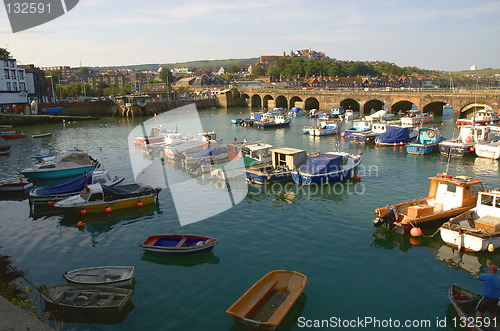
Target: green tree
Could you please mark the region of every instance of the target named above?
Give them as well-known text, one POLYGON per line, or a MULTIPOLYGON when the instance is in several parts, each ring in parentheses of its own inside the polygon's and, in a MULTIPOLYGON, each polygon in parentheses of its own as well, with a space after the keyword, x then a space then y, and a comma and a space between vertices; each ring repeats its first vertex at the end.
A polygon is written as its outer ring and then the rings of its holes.
POLYGON ((266 70, 266 75, 271 76, 277 79, 281 78, 280 77, 280 72, 278 68, 274 67, 271 67, 266 70))
POLYGON ((224 72, 233 74, 235 73, 239 70, 238 69, 236 65, 233 65, 228 68, 224 70, 226 71, 224 72))
POLYGON ((170 69, 166 68, 162 68, 160 71, 159 76, 162 82, 169 83, 167 84, 170 85, 175 81, 175 79, 170 69), (168 78, 168 82, 167 81, 167 76, 168 78))
POLYGON ((87 67, 80 67, 77 71, 77 73, 81 74, 83 73, 87 73, 89 72, 89 68, 87 67))
POLYGON ((0 57, 9 58, 11 57, 11 53, 5 48, 0 48, 0 57))
POLYGON ((220 78, 224 80, 232 80, 234 78, 233 74, 229 73, 225 73, 221 75, 220 74, 220 78))
POLYGON ((251 78, 257 78, 265 75, 265 70, 261 67, 263 66, 258 65, 252 68, 251 78))

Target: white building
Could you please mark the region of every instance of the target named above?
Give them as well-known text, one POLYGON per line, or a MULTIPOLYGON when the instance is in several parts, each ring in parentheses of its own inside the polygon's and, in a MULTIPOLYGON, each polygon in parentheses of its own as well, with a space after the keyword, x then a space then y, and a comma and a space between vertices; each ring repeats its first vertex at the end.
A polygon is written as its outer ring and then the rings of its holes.
POLYGON ((17 65, 16 60, 11 58, 6 58, 0 57, 0 104, 24 104, 28 103, 27 80, 26 74, 24 68, 18 68, 17 65))
POLYGON ((470 70, 475 70, 473 71, 477 70, 477 69, 476 65, 472 65, 470 68, 470 70))

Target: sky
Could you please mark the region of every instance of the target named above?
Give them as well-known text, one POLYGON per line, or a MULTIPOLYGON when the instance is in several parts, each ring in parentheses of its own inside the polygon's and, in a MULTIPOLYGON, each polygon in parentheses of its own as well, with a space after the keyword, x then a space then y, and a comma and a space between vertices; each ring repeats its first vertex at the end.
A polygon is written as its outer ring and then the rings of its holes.
POLYGON ((387 61, 403 67, 407 66, 448 71, 468 70, 473 64, 479 68, 500 68, 500 0, 467 1, 461 0, 390 0, 386 1, 372 0, 311 0, 307 1, 287 0, 188 0, 178 1, 162 0, 80 0, 77 6, 62 16, 37 27, 12 34, 5 7, 0 12, 0 47, 6 47, 21 64, 33 63, 38 66, 100 66, 179 62, 199 60, 258 57, 262 55, 281 55, 293 50, 310 48, 324 53, 331 58, 356 61, 387 61))

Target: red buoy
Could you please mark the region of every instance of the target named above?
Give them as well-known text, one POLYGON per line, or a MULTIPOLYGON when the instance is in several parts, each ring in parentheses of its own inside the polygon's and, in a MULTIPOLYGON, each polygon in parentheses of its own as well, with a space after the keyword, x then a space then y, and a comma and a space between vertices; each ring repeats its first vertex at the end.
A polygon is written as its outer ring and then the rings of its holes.
POLYGON ((357 173, 355 174, 354 174, 353 178, 357 180, 360 180, 361 178, 361 176, 357 173))
POLYGON ((422 235, 422 230, 418 227, 413 227, 410 231, 411 236, 418 237, 422 235))
POLYGON ((81 227, 85 225, 83 221, 80 221, 77 223, 77 227, 81 227))
POLYGON ((139 208, 143 206, 143 204, 140 200, 139 202, 138 200, 137 205, 139 208))
POLYGON ((82 207, 82 209, 80 211, 81 214, 84 215, 87 213, 86 209, 82 207))
POLYGON ((112 209, 109 205, 105 210, 107 214, 108 213, 111 213, 112 209))
POLYGON ((341 137, 344 138, 345 138, 345 132, 342 132, 341 137))
POLYGON ((47 202, 48 206, 53 206, 53 201, 50 200, 47 202))
POLYGON ((470 152, 474 152, 474 147, 471 147, 469 148, 470 152))

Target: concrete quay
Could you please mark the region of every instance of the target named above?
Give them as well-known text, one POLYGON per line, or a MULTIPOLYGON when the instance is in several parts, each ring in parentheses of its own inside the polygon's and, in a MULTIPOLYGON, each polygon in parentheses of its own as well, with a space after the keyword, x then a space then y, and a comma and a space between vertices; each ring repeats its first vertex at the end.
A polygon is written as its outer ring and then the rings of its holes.
POLYGON ((0 331, 28 331, 26 330, 34 331, 32 330, 41 331, 54 331, 54 329, 47 324, 31 314, 27 312, 16 306, 6 299, 0 295, 0 331))
POLYGON ((100 119, 100 117, 80 116, 73 116, 51 115, 34 115, 12 114, 0 114, 0 125, 24 126, 30 125, 34 125, 56 123, 62 123, 65 121, 72 121, 93 120, 100 119))

